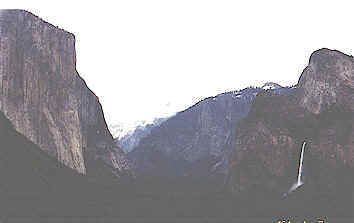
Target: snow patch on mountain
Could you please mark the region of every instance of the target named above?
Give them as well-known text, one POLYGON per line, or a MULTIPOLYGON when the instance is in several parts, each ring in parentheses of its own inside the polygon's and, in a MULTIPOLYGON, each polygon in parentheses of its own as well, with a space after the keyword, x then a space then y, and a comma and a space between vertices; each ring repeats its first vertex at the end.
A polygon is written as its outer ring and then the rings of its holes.
POLYGON ((282 88, 282 86, 280 86, 280 85, 273 82, 269 82, 265 83, 262 87, 262 89, 267 90, 273 90, 282 88))
POLYGON ((133 123, 119 123, 114 125, 110 125, 109 128, 110 131, 113 137, 114 138, 119 140, 128 135, 129 135, 133 134, 136 129, 140 129, 143 130, 146 126, 151 125, 156 125, 156 123, 160 123, 160 119, 168 119, 166 118, 156 118, 153 120, 143 120, 137 121, 133 123))
POLYGON ((130 126, 125 125, 119 125, 113 126, 111 131, 115 138, 115 142, 117 146, 123 149, 123 151, 127 153, 132 151, 139 143, 141 139, 150 134, 151 130, 156 127, 169 118, 170 117, 165 117, 167 118, 157 118, 152 121, 153 122, 141 121, 137 122, 130 126))
POLYGON ((125 123, 119 123, 117 124, 111 125, 109 126, 109 130, 111 133, 114 139, 119 139, 123 137, 133 131, 137 127, 134 125, 129 125, 125 123))

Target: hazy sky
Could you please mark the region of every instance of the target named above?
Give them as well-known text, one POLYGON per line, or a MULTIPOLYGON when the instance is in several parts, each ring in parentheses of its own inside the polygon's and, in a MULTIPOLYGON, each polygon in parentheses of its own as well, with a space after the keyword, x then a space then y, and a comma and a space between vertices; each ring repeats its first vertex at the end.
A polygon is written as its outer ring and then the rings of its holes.
POLYGON ((261 85, 269 80, 284 85, 295 84, 305 66, 312 51, 324 47, 340 50, 351 55, 354 49, 353 6, 349 1, 249 1, 213 1, 203 0, 199 1, 187 0, 171 1, 167 0, 155 1, 144 0, 140 1, 131 0, 123 1, 55 1, 1 0, 0 8, 19 8, 28 10, 49 22, 75 34, 77 55, 77 70, 101 101, 108 124, 124 123, 129 124, 139 120, 147 120, 184 109, 200 99, 230 90, 239 89, 252 85, 261 85))

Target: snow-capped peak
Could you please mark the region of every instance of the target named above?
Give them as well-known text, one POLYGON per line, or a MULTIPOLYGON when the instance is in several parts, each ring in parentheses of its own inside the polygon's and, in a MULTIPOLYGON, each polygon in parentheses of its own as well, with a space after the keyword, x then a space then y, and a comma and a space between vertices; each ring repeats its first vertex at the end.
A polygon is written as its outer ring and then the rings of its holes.
POLYGON ((109 130, 114 138, 119 140, 125 136, 133 133, 135 129, 142 128, 149 124, 153 123, 145 120, 141 120, 143 121, 136 121, 132 123, 119 123, 114 125, 110 125, 109 128, 109 130))
POLYGON ((160 118, 155 118, 152 120, 146 120, 136 121, 132 123, 120 123, 113 125, 111 125, 108 127, 114 139, 120 140, 125 136, 133 134, 136 129, 141 129, 141 130, 145 129, 145 127, 152 124, 157 126, 161 124, 163 121, 167 120, 167 119, 172 116, 169 116, 160 118))
POLYGON ((109 130, 114 138, 118 138, 119 139, 132 132, 133 132, 136 127, 137 126, 127 124, 125 123, 118 123, 120 124, 109 125, 109 130))

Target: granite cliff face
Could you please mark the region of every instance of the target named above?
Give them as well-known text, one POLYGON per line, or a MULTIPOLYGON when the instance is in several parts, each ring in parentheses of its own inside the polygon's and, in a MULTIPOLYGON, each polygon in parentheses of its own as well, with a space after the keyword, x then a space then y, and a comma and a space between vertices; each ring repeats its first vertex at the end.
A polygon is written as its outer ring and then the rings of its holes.
POLYGON ((343 106, 348 109, 354 111, 354 107, 353 103, 354 97, 353 91, 354 87, 353 72, 354 69, 353 64, 353 57, 344 54, 338 51, 334 51, 323 49, 314 52, 311 56, 309 64, 305 69, 299 80, 299 87, 303 92, 300 101, 300 105, 312 113, 319 114, 324 111, 329 107, 333 105, 338 105, 343 106))
POLYGON ((307 142, 304 158, 303 190, 307 191, 306 195, 309 203, 304 206, 311 208, 332 205, 333 209, 339 212, 351 207, 353 201, 352 196, 353 177, 351 173, 354 166, 354 112, 353 108, 354 82, 353 58, 340 52, 326 49, 321 49, 312 54, 308 65, 300 77, 297 87, 288 95, 277 95, 270 92, 262 92, 258 94, 248 116, 239 126, 239 131, 234 148, 230 170, 229 187, 236 196, 261 190, 272 193, 276 196, 286 193, 296 180, 302 143, 307 142))
POLYGON ((100 103, 94 93, 90 91, 83 80, 78 74, 75 67, 76 60, 75 55, 75 39, 74 35, 45 22, 39 18, 28 12, 20 10, 0 10, 0 109, 12 123, 16 129, 50 155, 69 167, 84 175, 91 163, 100 160, 117 170, 127 169, 129 165, 122 151, 114 145, 112 137, 107 128, 100 103))

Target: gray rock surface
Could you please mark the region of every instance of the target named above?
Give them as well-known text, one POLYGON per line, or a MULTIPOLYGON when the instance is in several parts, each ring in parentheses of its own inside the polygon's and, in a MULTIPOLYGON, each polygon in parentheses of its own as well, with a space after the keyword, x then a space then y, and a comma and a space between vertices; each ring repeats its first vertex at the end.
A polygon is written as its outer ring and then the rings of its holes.
POLYGON ((313 53, 310 58, 309 64, 305 69, 299 81, 299 88, 302 88, 303 93, 300 105, 304 107, 311 112, 315 114, 318 114, 333 104, 344 105, 354 111, 354 104, 352 103, 354 100, 354 62, 353 57, 344 54, 338 51, 326 49, 321 49, 313 53))
POLYGON ((101 106, 97 97, 86 85, 84 81, 78 74, 76 70, 75 39, 74 35, 56 27, 42 20, 31 13, 21 10, 1 10, 0 15, 0 109, 9 119, 17 130, 53 157, 57 158, 62 163, 85 175, 87 166, 92 161, 100 159, 110 166, 117 170, 129 169, 129 165, 122 151, 114 145, 112 136, 107 128, 101 106))
POLYGON ((246 116, 257 93, 261 91, 261 88, 247 88, 239 91, 225 93, 212 97, 203 100, 184 111, 178 113, 151 130, 150 134, 141 139, 139 145, 127 155, 132 161, 137 169, 138 173, 149 176, 195 176, 199 177, 204 176, 226 175, 228 160, 232 146, 233 139, 238 121, 246 116))

